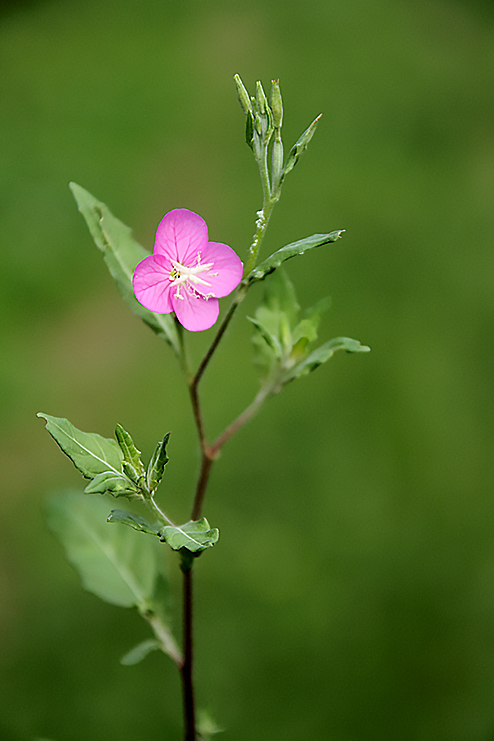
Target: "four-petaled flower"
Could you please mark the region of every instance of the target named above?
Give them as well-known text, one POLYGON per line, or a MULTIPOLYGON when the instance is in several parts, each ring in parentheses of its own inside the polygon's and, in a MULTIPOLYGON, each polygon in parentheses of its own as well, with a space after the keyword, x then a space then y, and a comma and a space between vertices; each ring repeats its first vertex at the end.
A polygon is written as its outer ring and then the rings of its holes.
POLYGON ((243 265, 236 253, 227 245, 208 241, 208 231, 206 223, 200 216, 186 209, 175 209, 165 215, 157 228, 153 255, 147 257, 137 265, 133 278, 133 288, 137 299, 148 310, 162 314, 174 311, 179 321, 187 330, 198 331, 210 328, 216 321, 219 311, 218 298, 228 295, 242 279, 243 265))

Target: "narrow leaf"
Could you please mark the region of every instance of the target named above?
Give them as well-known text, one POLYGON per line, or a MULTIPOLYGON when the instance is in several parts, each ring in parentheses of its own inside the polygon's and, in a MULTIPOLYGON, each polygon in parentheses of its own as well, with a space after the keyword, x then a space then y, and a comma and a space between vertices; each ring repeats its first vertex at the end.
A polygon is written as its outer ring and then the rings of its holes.
POLYGON ((150 254, 132 237, 130 228, 114 217, 104 203, 97 200, 87 191, 75 183, 70 183, 70 187, 77 203, 78 208, 84 217, 95 242, 97 246, 103 253, 105 261, 114 280, 122 296, 133 312, 138 316, 173 347, 177 355, 181 355, 180 345, 177 330, 171 315, 161 315, 147 310, 136 300, 132 286, 132 276, 136 265, 150 254))
POLYGON ((311 249, 334 242, 340 237, 344 230, 340 230, 325 234, 316 234, 285 246, 274 253, 252 270, 250 274, 245 278, 245 282, 248 284, 261 280, 278 268, 282 263, 291 258, 302 254, 311 249))
POLYGON ((140 643, 123 656, 120 660, 120 664, 127 666, 135 665, 139 663, 150 653, 157 650, 161 650, 161 645, 159 641, 155 639, 149 639, 140 643))
POLYGON ((126 511, 118 510, 113 510, 106 520, 110 523, 121 523, 129 526, 138 531, 157 536, 160 535, 161 523, 158 523, 154 525, 150 524, 144 517, 126 511))
POLYGON ((84 490, 84 494, 92 494, 97 493, 101 494, 110 493, 113 497, 126 496, 136 496, 140 493, 134 483, 122 474, 117 474, 108 471, 97 475, 93 479, 84 490))
POLYGON ((285 377, 284 383, 307 374, 313 371, 323 363, 330 359, 335 352, 339 350, 343 350, 353 353, 358 353, 369 352, 370 348, 361 344, 356 340, 343 337, 338 337, 324 344, 312 352, 300 363, 294 366, 285 377))
POLYGON ((219 535, 218 529, 214 528, 211 529, 207 520, 204 518, 198 521, 190 521, 179 527, 169 526, 162 528, 161 533, 161 540, 166 542, 174 550, 180 550, 183 548, 193 553, 198 553, 212 546, 218 541, 219 535))
POLYGON ((115 431, 115 435, 119 446, 122 452, 124 460, 130 464, 135 471, 138 477, 144 475, 144 467, 140 458, 141 453, 135 446, 131 436, 120 424, 117 424, 115 431))
POLYGON ((301 155, 306 149, 315 132, 318 123, 322 115, 321 113, 303 133, 289 152, 285 166, 282 174, 281 181, 283 180, 286 175, 290 172, 297 163, 301 155))
POLYGON ((166 447, 171 433, 167 433, 162 441, 158 443, 148 466, 147 475, 147 481, 148 489, 151 494, 158 488, 163 476, 165 467, 169 459, 166 452, 166 447))
POLYGON ((266 343, 267 343, 277 358, 281 358, 282 354, 282 351, 280 343, 277 337, 268 330, 260 321, 255 318, 251 317, 246 317, 257 329, 266 343))
POLYGON ((65 548, 68 559, 79 573, 85 588, 108 602, 125 607, 136 606, 142 611, 154 610, 154 593, 158 579, 162 572, 161 560, 163 556, 163 550, 157 538, 145 538, 129 528, 113 528, 107 524, 108 503, 103 499, 85 497, 78 493, 71 492, 54 497, 47 504, 47 520, 49 526, 65 548))
POLYGON ((87 478, 93 478, 99 474, 110 471, 117 476, 121 476, 122 453, 117 443, 113 440, 105 438, 95 433, 86 433, 79 430, 70 423, 67 419, 55 417, 39 412, 37 416, 46 419, 46 428, 65 454, 71 459, 78 470, 87 478))

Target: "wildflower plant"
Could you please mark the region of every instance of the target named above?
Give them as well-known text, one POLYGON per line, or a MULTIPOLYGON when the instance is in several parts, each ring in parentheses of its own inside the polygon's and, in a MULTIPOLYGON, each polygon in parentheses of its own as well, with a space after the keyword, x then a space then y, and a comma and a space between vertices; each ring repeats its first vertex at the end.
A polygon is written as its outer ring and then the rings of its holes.
POLYGON ((80 574, 84 587, 108 602, 125 607, 135 607, 151 628, 151 637, 133 648, 121 661, 126 665, 135 664, 156 649, 168 655, 177 666, 183 686, 184 741, 209 740, 219 729, 207 715, 196 712, 193 676, 193 568, 195 560, 218 542, 219 533, 202 514, 211 469, 225 443, 260 409, 269 396, 279 393, 286 384, 315 370, 340 349, 354 354, 370 350, 351 338, 339 337, 314 348, 320 319, 329 306, 325 298, 301 315, 294 288, 281 266, 285 261, 340 239, 342 230, 313 235, 286 245, 259 262, 260 249, 274 207, 280 197, 283 183, 307 147, 317 127, 320 115, 312 122, 285 156, 282 141, 283 104, 278 80, 273 81, 269 101, 260 82, 256 83, 256 95, 251 98, 238 75, 234 76, 238 95, 246 120, 246 139, 260 170, 263 200, 257 215, 255 232, 243 265, 239 256, 226 244, 210 241, 205 220, 186 208, 171 210, 159 222, 152 256, 132 238, 130 229, 110 213, 107 207, 74 182, 69 186, 125 302, 157 335, 166 341, 176 356, 187 384, 201 452, 201 463, 189 519, 180 524, 174 524, 155 499, 168 462, 167 447, 170 432, 163 435, 146 465, 130 434, 117 423, 114 440, 81 431, 66 419, 38 413, 46 422, 46 429, 87 481, 84 495, 106 495, 133 503, 132 509, 108 509, 107 498, 86 497, 72 492, 51 499, 46 510, 49 525, 66 549, 67 556, 80 574), (260 388, 253 401, 213 442, 206 437, 199 391, 201 380, 225 332, 248 291, 259 282, 265 282, 265 296, 252 317, 254 357, 260 376, 260 388), (168 593, 164 563, 167 548, 178 553, 183 579, 183 632, 181 646, 173 634, 167 609, 168 593), (219 299, 234 293, 199 368, 191 370, 186 351, 187 334, 212 328, 219 316, 219 299))

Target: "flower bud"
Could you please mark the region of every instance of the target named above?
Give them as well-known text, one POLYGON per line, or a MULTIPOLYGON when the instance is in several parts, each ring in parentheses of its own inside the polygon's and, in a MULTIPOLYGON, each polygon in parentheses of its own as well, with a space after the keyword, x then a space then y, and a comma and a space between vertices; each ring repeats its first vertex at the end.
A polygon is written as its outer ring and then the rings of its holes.
POLYGON ((281 93, 279 85, 279 80, 273 80, 271 89, 270 98, 270 103, 273 116, 273 123, 276 128, 281 128, 282 123, 283 111, 283 107, 281 93))
POLYGON ((252 107, 250 99, 247 91, 239 75, 237 73, 234 78, 236 84, 238 97, 240 103, 245 114, 252 113, 252 107))
POLYGON ((256 85, 256 97, 258 109, 260 114, 263 115, 266 113, 268 106, 268 102, 261 82, 257 80, 256 85))

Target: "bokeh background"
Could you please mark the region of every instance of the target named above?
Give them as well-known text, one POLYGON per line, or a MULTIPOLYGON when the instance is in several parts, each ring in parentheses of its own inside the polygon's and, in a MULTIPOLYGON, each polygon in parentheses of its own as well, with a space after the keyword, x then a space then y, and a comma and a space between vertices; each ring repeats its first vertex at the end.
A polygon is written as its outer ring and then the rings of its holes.
MULTIPOLYGON (((494 228, 494 4, 489 0, 138 0, 11 0, 0 8, 1 251, 0 450, 0 741, 108 741, 174 741, 181 738, 180 687, 171 662, 156 653, 134 668, 121 667, 119 657, 149 633, 134 612, 107 605, 85 592, 43 521, 42 506, 50 492, 83 485, 34 415, 39 410, 68 418, 80 428, 110 436, 117 421, 129 429, 147 457, 164 431, 172 430, 171 459, 160 501, 178 521, 187 519, 198 462, 195 435, 183 385, 172 354, 122 303, 67 188, 70 179, 82 184, 134 229, 136 237, 151 250, 156 223, 172 207, 188 207, 207 219, 212 239, 226 242, 245 255, 261 200, 257 169, 243 138, 244 120, 231 78, 238 71, 251 91, 256 79, 280 78, 285 102, 284 142, 289 146, 318 113, 325 113, 307 153, 288 179, 264 244, 264 254, 312 233, 346 228, 343 240, 286 264, 303 306, 329 294, 334 304, 323 322, 321 338, 350 335, 373 347, 370 356, 339 355, 313 375, 291 385, 227 446, 212 476, 206 515, 221 531, 221 544, 197 563, 197 676, 199 700, 226 729, 224 740, 487 741, 494 740, 494 498, 493 494, 494 228)), ((257 386, 245 313, 252 313, 263 292, 260 285, 251 293, 204 380, 203 395, 210 433, 216 434, 251 400, 257 386)), ((191 355, 198 361, 213 333, 190 336, 191 355)))

